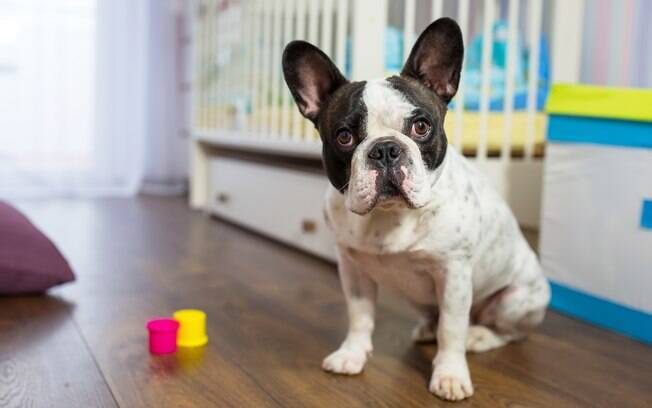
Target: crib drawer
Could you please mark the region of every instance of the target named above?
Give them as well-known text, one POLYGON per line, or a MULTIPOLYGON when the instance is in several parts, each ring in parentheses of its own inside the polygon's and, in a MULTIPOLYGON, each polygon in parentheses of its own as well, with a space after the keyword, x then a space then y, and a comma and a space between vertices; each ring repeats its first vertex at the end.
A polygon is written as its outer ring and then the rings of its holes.
POLYGON ((218 156, 211 159, 210 170, 211 212, 216 215, 327 259, 334 259, 334 241, 325 223, 323 215, 324 198, 328 181, 323 175, 312 172, 218 156))

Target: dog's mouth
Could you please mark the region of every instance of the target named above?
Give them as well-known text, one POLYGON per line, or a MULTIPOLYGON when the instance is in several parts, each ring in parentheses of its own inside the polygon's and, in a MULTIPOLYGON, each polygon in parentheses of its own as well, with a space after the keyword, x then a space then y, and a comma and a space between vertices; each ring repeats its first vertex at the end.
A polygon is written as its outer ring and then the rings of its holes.
POLYGON ((407 203, 408 200, 406 194, 403 190, 398 182, 392 177, 385 177, 377 182, 377 204, 381 204, 386 201, 402 201, 407 203))
POLYGON ((347 194, 347 208, 354 213, 361 215, 367 214, 375 208, 386 210, 399 209, 416 209, 427 205, 427 199, 424 195, 423 188, 425 188, 424 179, 414 170, 403 165, 382 169, 370 169, 363 173, 358 174, 353 180, 347 194))
POLYGON ((374 206, 383 209, 389 209, 399 207, 407 207, 411 209, 415 209, 419 207, 410 197, 408 193, 402 188, 391 183, 388 183, 380 189, 374 206))
POLYGON ((385 183, 378 188, 378 203, 389 199, 405 199, 405 195, 397 185, 390 181, 385 183))
POLYGON ((413 184, 409 178, 407 168, 403 166, 387 169, 382 176, 377 178, 376 180, 378 195, 378 202, 388 201, 404 201, 410 208, 416 208, 416 205, 411 198, 412 191, 410 189, 413 184))
POLYGON ((416 203, 412 199, 409 191, 405 189, 406 184, 404 174, 399 172, 388 172, 382 176, 376 179, 376 184, 375 195, 373 196, 369 206, 362 212, 358 214, 365 214, 376 208, 387 210, 399 208, 404 208, 415 209, 423 206, 416 203))

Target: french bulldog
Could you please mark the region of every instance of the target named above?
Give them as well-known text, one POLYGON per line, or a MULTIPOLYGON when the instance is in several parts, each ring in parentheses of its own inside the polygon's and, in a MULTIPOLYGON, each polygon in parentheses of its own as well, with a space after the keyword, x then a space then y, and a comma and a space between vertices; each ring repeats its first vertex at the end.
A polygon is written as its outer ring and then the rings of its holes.
POLYGON ((463 400, 474 393, 465 353, 491 350, 523 337, 543 320, 550 297, 550 288, 535 254, 524 238, 508 205, 479 170, 448 143, 443 124, 448 104, 457 91, 464 53, 461 31, 454 19, 442 18, 429 25, 415 43, 400 75, 366 81, 349 82, 321 50, 305 41, 293 41, 286 46, 282 60, 285 80, 302 115, 315 124, 323 144, 323 164, 331 185, 326 195, 325 217, 336 238, 339 274, 347 306, 349 323, 346 338, 338 349, 323 360, 322 369, 333 373, 354 375, 361 372, 372 350, 376 295, 379 283, 394 290, 413 304, 421 316, 411 335, 416 342, 436 341, 438 346, 429 387, 430 392, 445 400, 463 400))

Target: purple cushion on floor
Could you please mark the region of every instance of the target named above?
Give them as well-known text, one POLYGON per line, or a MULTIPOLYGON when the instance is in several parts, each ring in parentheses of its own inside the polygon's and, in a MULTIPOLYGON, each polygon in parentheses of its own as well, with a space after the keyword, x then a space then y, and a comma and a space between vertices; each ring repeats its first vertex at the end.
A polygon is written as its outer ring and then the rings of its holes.
POLYGON ((22 214, 12 206, 0 201, 0 294, 17 294, 42 292, 53 286, 74 280, 74 275, 68 263, 53 243, 22 214))

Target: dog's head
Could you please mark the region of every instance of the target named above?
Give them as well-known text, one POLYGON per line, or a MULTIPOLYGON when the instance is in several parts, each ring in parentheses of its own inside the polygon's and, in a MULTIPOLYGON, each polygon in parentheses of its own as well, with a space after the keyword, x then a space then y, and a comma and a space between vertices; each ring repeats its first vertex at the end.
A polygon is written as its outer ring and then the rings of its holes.
POLYGON ((414 46, 399 76, 373 81, 349 82, 323 52, 307 42, 295 41, 287 45, 283 55, 283 70, 286 81, 301 113, 315 124, 323 143, 323 164, 332 185, 346 196, 346 205, 352 212, 365 215, 376 206, 384 207, 396 205, 418 208, 427 204, 431 197, 431 184, 446 154, 447 142, 443 124, 448 102, 455 95, 459 82, 463 56, 462 36, 458 25, 451 19, 443 18, 432 23, 421 35, 414 46))

